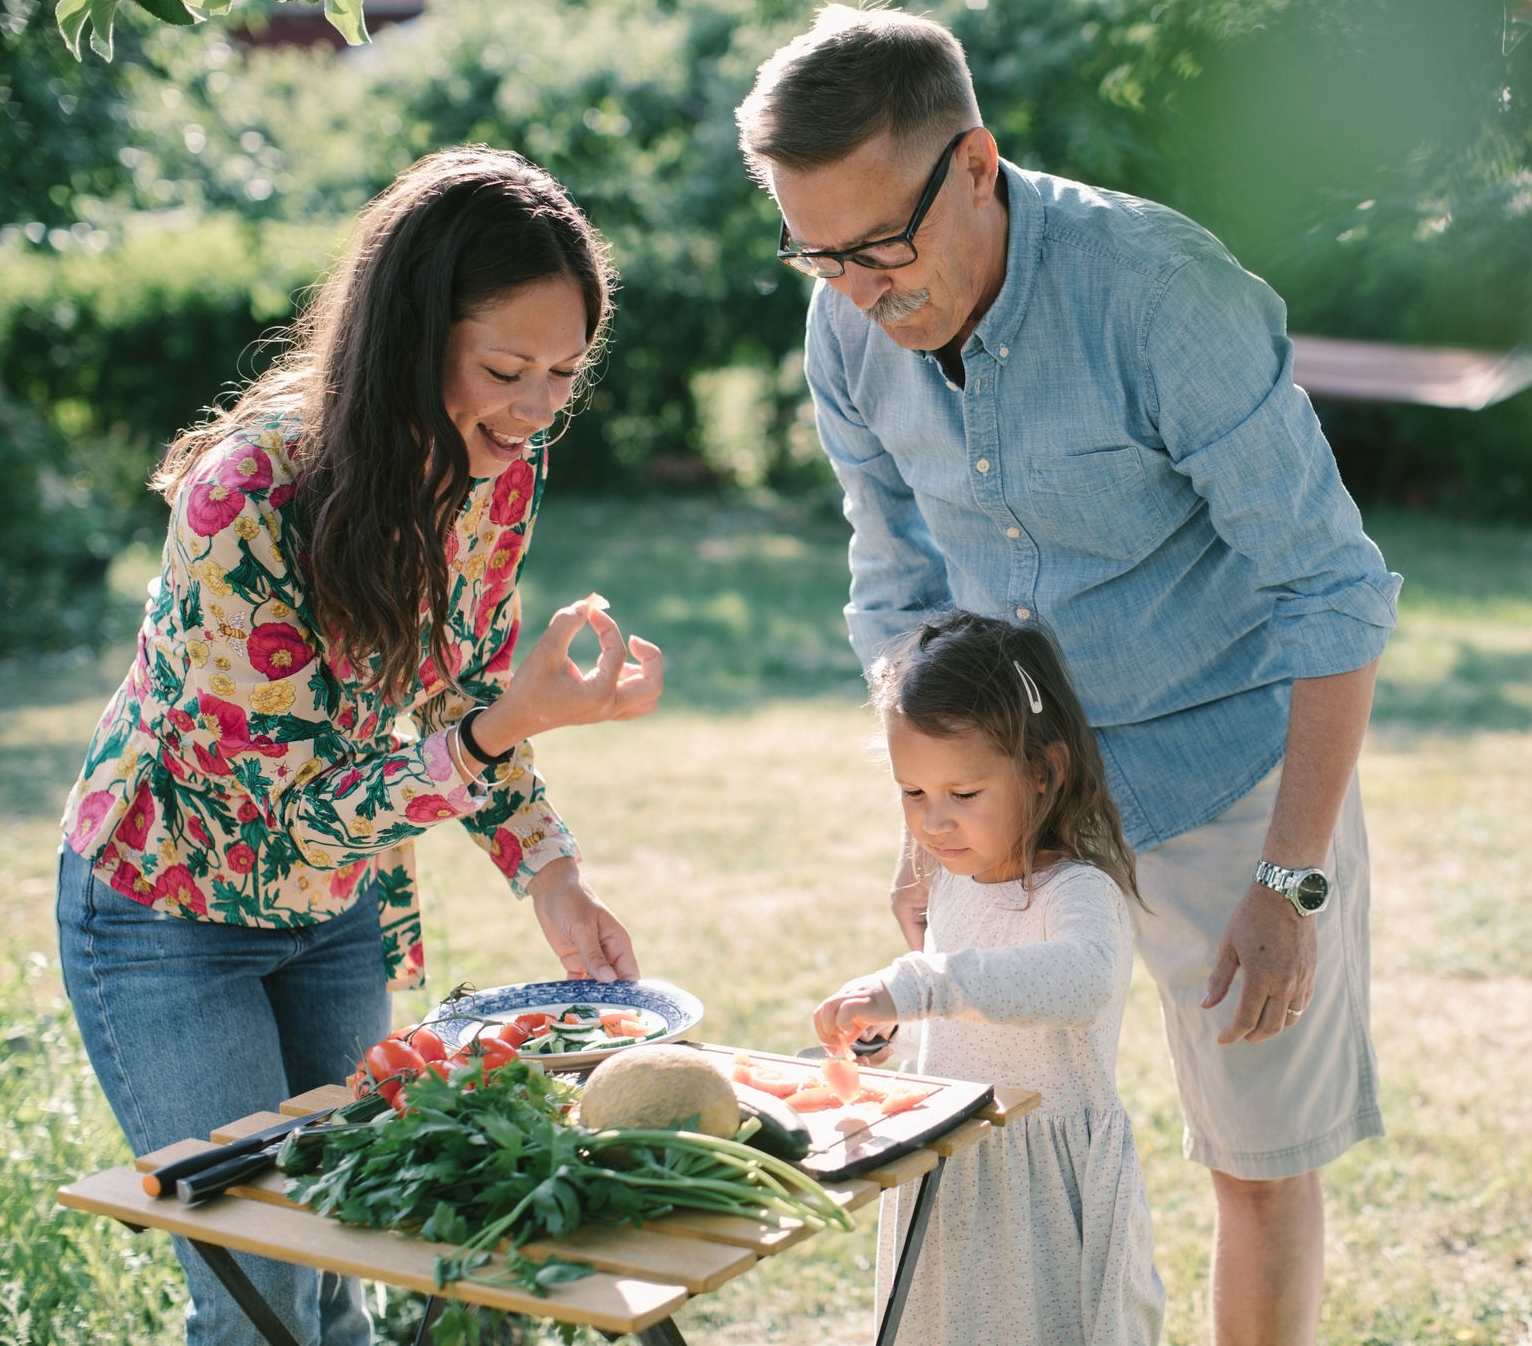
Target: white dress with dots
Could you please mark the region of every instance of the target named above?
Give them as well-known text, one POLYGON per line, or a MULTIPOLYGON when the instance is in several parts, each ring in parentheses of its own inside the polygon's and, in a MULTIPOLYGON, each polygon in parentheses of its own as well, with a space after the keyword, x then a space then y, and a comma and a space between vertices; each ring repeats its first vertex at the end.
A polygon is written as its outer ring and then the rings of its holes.
MULTIPOLYGON (((1115 1085, 1115 1058, 1131 973, 1132 938, 1126 897, 1105 873, 1088 865, 1067 862, 1036 878, 1031 900, 1022 882, 984 883, 942 872, 932 881, 925 952, 904 955, 882 974, 903 1022, 920 1020, 919 1070, 926 1074, 1038 1089, 1041 1108, 947 1161, 898 1335, 904 1346, 1141 1346, 1159 1338, 1165 1294, 1154 1265, 1151 1217, 1129 1120, 1115 1085)), ((913 1184, 885 1195, 878 1256, 878 1303, 885 1306, 917 1187, 913 1184)))

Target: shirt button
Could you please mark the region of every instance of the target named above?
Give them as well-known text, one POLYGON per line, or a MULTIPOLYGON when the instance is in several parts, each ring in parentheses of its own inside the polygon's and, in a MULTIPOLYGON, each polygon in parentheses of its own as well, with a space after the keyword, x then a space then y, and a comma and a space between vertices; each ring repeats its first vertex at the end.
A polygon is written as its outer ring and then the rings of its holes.
POLYGON ((945 385, 952 391, 959 391, 959 387, 955 382, 948 380, 945 385))
POLYGON ((1025 607, 1018 607, 1015 611, 1018 619, 1025 621, 1029 619, 1031 615, 1031 610, 1025 607))
POLYGON ((1007 346, 1001 346, 999 349, 999 354, 1002 359, 1008 357, 1009 352, 1007 346))
POLYGON ((1011 539, 1016 539, 1020 537, 1020 532, 1019 528, 1013 526, 1006 529, 1006 536, 1011 539))
POLYGON ((983 474, 988 472, 990 468, 990 461, 986 458, 980 458, 975 464, 975 468, 979 473, 983 474))

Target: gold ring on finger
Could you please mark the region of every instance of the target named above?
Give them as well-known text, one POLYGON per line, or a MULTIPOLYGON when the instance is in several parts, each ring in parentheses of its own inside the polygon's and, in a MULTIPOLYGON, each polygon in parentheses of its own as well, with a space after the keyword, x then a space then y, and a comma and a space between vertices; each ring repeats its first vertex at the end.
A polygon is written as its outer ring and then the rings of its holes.
POLYGON ((1300 1017, 1303 1011, 1289 1007, 1285 1012, 1286 1016, 1293 1019, 1300 1017))

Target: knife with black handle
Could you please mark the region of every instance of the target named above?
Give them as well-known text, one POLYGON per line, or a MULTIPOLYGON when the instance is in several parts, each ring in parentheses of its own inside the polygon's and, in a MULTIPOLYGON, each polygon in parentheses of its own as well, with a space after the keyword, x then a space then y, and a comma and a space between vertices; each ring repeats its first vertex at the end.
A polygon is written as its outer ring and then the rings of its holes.
MULTIPOLYGON (((270 1162, 282 1140, 291 1131, 300 1126, 313 1125, 330 1117, 335 1109, 326 1110, 289 1119, 244 1138, 165 1165, 143 1176, 142 1183, 145 1192, 153 1198, 176 1192, 179 1196, 179 1184, 210 1169, 261 1154, 269 1148, 272 1154, 262 1159, 261 1168, 270 1162)), ((224 1185, 233 1185, 242 1179, 234 1179, 224 1185)))
POLYGON ((255 1179, 275 1163, 283 1141, 277 1140, 254 1152, 235 1156, 176 1180, 175 1187, 176 1195, 182 1203, 190 1205, 224 1193, 227 1189, 255 1179))

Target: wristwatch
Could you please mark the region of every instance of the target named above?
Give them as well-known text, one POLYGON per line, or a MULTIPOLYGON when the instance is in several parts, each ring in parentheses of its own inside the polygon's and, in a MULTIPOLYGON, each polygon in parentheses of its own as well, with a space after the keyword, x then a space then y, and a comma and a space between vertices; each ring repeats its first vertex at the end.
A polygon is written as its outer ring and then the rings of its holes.
POLYGON ((1290 870, 1262 859, 1255 868, 1254 881, 1276 892, 1286 898, 1301 918, 1317 914, 1327 907, 1330 894, 1330 881, 1323 871, 1317 868, 1290 870))

